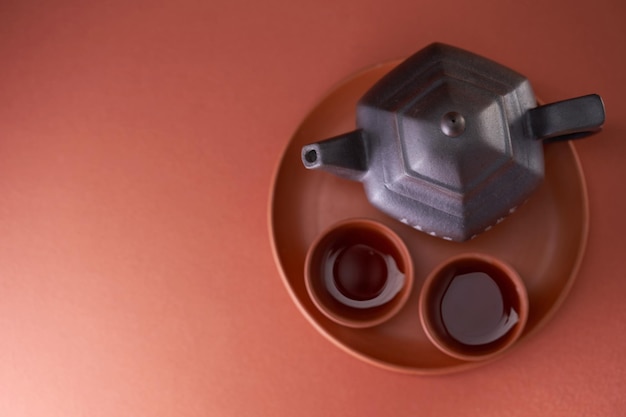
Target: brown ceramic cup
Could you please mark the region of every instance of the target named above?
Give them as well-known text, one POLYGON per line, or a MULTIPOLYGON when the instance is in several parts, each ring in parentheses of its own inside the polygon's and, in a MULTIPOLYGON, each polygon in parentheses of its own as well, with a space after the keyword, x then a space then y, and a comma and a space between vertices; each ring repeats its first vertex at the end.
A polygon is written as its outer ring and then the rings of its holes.
POLYGON ((419 305, 421 323, 428 337, 435 346, 450 356, 467 361, 475 361, 489 359, 501 353, 515 343, 522 333, 528 317, 529 304, 525 285, 516 271, 503 261, 487 255, 476 253, 468 253, 451 258, 439 265, 426 279, 420 294, 419 305))
POLYGON ((355 328, 361 328, 375 326, 391 318, 402 308, 410 294, 413 281, 413 266, 410 253, 401 238, 388 227, 375 221, 364 219, 349 219, 333 225, 316 238, 309 248, 305 261, 305 283, 310 298, 320 311, 331 320, 342 325, 355 328))

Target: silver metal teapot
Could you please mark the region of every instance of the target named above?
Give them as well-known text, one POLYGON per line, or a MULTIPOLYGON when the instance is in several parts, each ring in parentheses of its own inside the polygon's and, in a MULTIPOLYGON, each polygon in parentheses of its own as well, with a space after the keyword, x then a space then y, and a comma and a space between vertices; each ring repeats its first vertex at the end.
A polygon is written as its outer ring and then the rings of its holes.
POLYGON ((544 175, 543 142, 580 138, 599 131, 605 120, 604 104, 598 95, 589 95, 539 106, 529 82, 525 77, 495 62, 469 52, 443 44, 432 44, 410 57, 377 82, 357 103, 356 130, 339 136, 304 146, 301 153, 303 165, 309 169, 320 169, 348 179, 362 182, 368 199, 379 210, 421 231, 449 240, 464 241, 478 235, 505 217, 526 200, 541 182, 544 175))

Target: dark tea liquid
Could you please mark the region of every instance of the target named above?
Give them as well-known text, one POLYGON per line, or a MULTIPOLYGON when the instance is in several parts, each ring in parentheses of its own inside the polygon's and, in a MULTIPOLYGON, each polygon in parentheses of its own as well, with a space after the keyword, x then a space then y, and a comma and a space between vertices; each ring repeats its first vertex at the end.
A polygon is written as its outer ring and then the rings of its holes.
POLYGON ((450 337, 461 344, 469 346, 479 346, 493 343, 507 334, 519 320, 517 299, 514 289, 503 272, 496 268, 482 267, 480 269, 456 271, 444 293, 441 300, 440 313, 445 330, 450 337))
POLYGON ((378 234, 368 230, 359 230, 344 236, 328 249, 323 260, 324 267, 323 278, 327 291, 339 302, 352 308, 365 309, 380 306, 392 300, 404 285, 405 277, 403 272, 404 266, 396 261, 401 258, 394 244, 378 234))
POLYGON ((333 277, 335 284, 340 292, 347 297, 354 300, 370 300, 381 294, 387 280, 388 273, 387 262, 383 254, 368 245, 362 244, 357 244, 344 249, 338 254, 333 267, 333 277))

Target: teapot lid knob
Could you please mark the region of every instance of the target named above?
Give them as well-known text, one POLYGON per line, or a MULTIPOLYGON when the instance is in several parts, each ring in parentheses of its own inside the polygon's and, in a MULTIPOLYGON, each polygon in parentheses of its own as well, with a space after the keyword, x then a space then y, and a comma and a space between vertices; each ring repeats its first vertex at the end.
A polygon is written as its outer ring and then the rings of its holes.
POLYGON ((465 130, 466 123, 464 116, 457 112, 452 111, 443 115, 440 125, 441 130, 446 136, 453 137, 457 137, 461 135, 465 130))

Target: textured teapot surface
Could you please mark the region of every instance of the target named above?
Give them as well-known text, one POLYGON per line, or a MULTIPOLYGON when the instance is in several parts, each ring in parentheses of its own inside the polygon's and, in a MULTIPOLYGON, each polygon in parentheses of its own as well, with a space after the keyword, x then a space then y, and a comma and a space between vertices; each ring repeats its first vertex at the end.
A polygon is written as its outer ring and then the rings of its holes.
POLYGON ((604 107, 599 96, 584 97, 573 103, 538 108, 532 88, 525 77, 499 64, 466 51, 442 44, 433 44, 407 59, 373 86, 357 104, 356 130, 334 138, 305 146, 302 151, 302 161, 307 168, 320 168, 349 179, 362 181, 369 201, 383 212, 421 231, 449 240, 464 241, 484 231, 500 221, 528 198, 542 180, 544 171, 543 144, 536 132, 550 132, 551 137, 561 135, 567 138, 589 134, 599 129, 604 120, 604 107))

